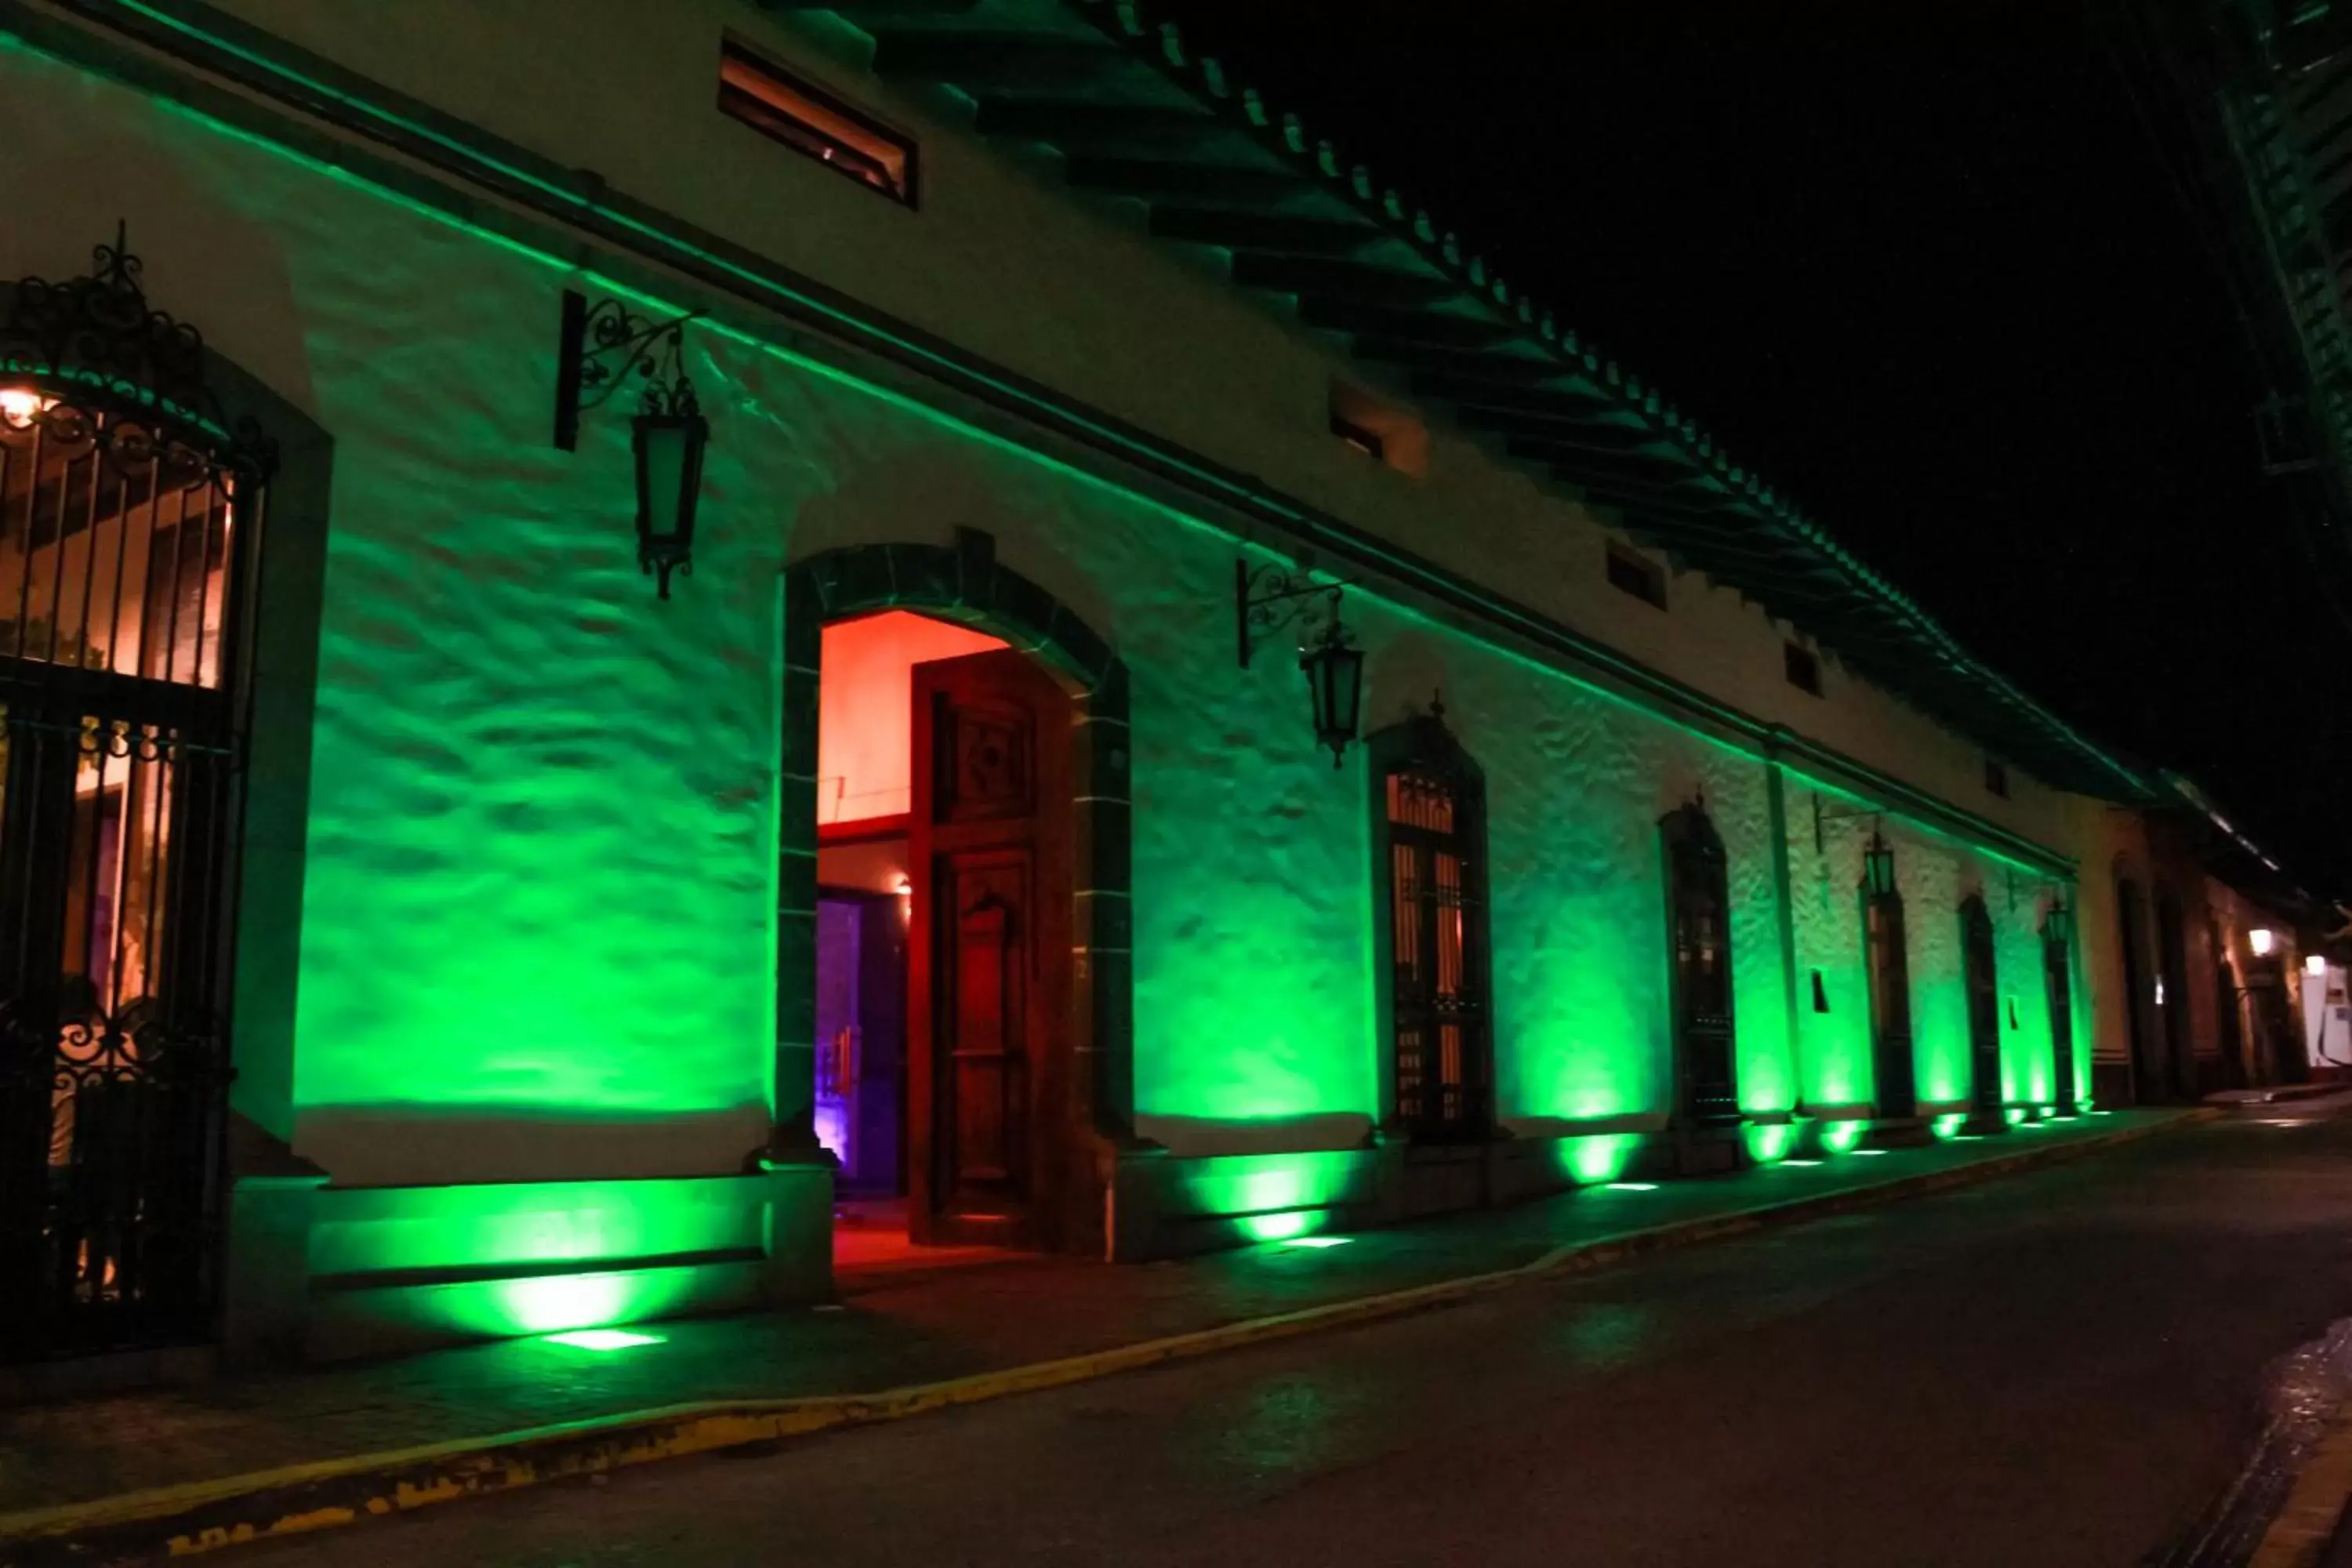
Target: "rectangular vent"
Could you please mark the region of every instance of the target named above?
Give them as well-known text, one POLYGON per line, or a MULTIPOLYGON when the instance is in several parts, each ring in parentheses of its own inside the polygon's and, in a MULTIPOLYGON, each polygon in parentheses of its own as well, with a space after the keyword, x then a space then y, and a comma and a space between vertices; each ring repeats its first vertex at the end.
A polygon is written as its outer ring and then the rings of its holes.
POLYGON ((796 77, 730 40, 722 44, 719 107, 730 117, 910 208, 917 205, 918 143, 813 84, 796 77))
POLYGON ((1667 609, 1667 579, 1665 568, 1638 552, 1612 540, 1607 545, 1606 578, 1612 586, 1661 610, 1667 609))
POLYGON ((1796 642, 1785 642, 1784 647, 1784 670, 1789 683, 1817 697, 1822 694, 1821 669, 1818 655, 1796 642))

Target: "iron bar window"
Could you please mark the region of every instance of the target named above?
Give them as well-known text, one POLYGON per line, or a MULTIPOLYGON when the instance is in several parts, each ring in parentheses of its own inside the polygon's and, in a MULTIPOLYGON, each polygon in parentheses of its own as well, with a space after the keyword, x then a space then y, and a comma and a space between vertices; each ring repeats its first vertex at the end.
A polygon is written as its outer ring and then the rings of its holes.
POLYGON ((0 1320, 31 1326, 5 1352, 68 1353, 200 1337, 207 1326, 215 1165, 227 1057, 218 1009, 226 964, 226 893, 233 727, 226 678, 235 542, 259 506, 259 486, 113 415, 64 410, 47 397, 0 420, 0 1320))
POLYGON ((1491 1127, 1491 1029, 1483 785, 1475 768, 1434 716, 1374 738, 1381 851, 1387 898, 1383 932, 1388 952, 1387 1024, 1391 1058, 1393 1123, 1410 1137, 1429 1142, 1483 1138, 1491 1127))

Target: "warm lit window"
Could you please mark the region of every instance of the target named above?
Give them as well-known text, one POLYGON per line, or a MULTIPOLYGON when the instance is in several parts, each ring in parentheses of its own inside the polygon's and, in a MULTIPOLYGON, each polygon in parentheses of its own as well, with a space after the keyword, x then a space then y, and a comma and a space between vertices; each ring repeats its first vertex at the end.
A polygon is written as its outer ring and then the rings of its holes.
POLYGON ((1823 694, 1819 657, 1812 651, 1794 642, 1786 642, 1784 646, 1784 669, 1789 683, 1815 696, 1823 694))
POLYGON ((1394 1124, 1412 1138, 1433 1142, 1483 1137, 1490 1119, 1490 1016, 1485 887, 1483 786, 1477 770, 1438 719, 1431 715, 1371 739, 1381 784, 1378 828, 1385 860, 1388 1032, 1392 1054, 1394 1124))
POLYGON ((1332 413, 1329 424, 1331 434, 1360 452, 1377 460, 1384 459, 1385 441, 1380 434, 1364 426, 1356 424, 1337 413, 1332 413))
POLYGON ((1336 380, 1330 384, 1328 409, 1329 432, 1342 443, 1392 469, 1414 478, 1424 477, 1427 468, 1428 437, 1426 427, 1418 417, 1351 384, 1336 380))
POLYGON ((765 134, 908 206, 916 205, 918 157, 917 143, 813 85, 792 75, 730 41, 723 45, 719 104, 723 111, 765 134))
POLYGON ((1612 585, 1662 610, 1667 607, 1666 573, 1663 566, 1628 546, 1611 541, 1607 549, 1606 577, 1612 585))

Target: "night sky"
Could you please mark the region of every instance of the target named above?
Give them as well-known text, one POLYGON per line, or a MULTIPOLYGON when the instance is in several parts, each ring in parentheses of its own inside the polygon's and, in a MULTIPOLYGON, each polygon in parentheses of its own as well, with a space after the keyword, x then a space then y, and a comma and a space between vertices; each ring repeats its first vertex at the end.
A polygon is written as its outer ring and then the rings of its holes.
POLYGON ((2252 416, 2264 385, 2217 249, 2217 217, 2183 190, 2194 169, 2164 146, 2168 110, 2112 12, 2084 0, 1928 0, 1874 7, 1816 1, 1434 5, 1424 0, 1168 0, 1190 40, 1452 228, 1581 333, 1662 391, 1935 614, 1979 655, 2079 727, 2127 756, 2188 773, 2315 893, 2352 890, 2352 853, 2336 831, 2336 773, 2352 755, 2343 727, 2349 637, 2317 588, 2277 480, 2262 473, 2252 416))

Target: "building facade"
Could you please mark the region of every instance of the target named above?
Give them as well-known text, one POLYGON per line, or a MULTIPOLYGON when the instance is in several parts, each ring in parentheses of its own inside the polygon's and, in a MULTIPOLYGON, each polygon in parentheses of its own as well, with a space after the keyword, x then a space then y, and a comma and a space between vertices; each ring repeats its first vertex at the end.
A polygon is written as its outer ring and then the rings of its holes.
POLYGON ((2109 757, 1976 660, 1699 428, 1399 199, 1126 4, 997 0, 947 13, 582 0, 556 46, 520 6, 0 3, 0 597, 14 591, 0 890, 16 955, 0 1107, 0 1284, 40 1357, 209 1342, 241 1359, 320 1357, 823 1295, 840 1210, 864 1201, 909 1236, 1137 1259, 1472 1207, 1588 1184, 2007 1126, 2147 1092, 2133 1076, 2120 853, 2167 786, 2109 757), (634 520, 680 487, 696 497, 690 557, 634 520), (668 438, 698 417, 709 439, 678 470, 668 438))

